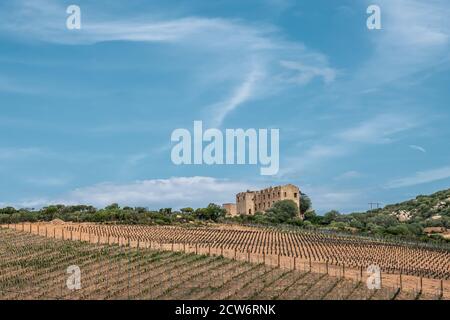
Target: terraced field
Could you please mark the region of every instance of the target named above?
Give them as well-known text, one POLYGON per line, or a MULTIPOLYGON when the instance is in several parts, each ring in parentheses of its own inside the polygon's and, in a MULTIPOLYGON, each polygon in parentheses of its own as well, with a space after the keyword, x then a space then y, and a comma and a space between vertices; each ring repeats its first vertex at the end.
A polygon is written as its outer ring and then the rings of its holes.
POLYGON ((84 242, 56 239, 10 229, 0 229, 0 299, 192 299, 196 300, 207 299, 393 299, 407 298, 436 299, 436 296, 421 293, 412 296, 401 291, 388 289, 368 290, 365 283, 307 271, 290 270, 269 266, 265 264, 233 260, 219 256, 148 249, 110 244, 95 244, 84 242), (81 271, 81 290, 69 290, 66 284, 67 280, 71 275, 67 273, 67 268, 72 265, 78 265, 81 271))
POLYGON ((345 266, 349 268, 365 268, 370 265, 378 265, 386 273, 399 273, 436 279, 450 280, 450 248, 445 249, 401 244, 359 237, 313 232, 282 232, 275 230, 259 228, 208 227, 200 228, 122 225, 76 224, 68 224, 63 226, 66 232, 66 237, 86 236, 100 237, 119 242, 121 238, 129 241, 145 243, 147 242, 184 244, 195 245, 200 248, 211 247, 250 253, 255 256, 270 255, 279 255, 283 257, 295 257, 299 260, 309 260, 317 262, 326 262, 330 265, 345 266))

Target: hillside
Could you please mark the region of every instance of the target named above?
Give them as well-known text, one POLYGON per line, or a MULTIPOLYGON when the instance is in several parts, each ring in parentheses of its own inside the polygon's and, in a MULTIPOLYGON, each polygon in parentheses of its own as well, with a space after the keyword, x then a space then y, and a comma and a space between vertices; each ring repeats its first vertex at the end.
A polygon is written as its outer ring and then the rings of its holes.
POLYGON ((429 226, 437 226, 441 227, 445 226, 444 221, 450 217, 450 189, 440 191, 430 195, 419 195, 414 199, 399 203, 385 206, 380 212, 395 216, 400 222, 410 222, 408 221, 422 222, 429 226))
MULTIPOLYGON (((450 188, 430 195, 420 195, 413 199, 399 203, 388 205, 382 208, 368 211, 365 213, 354 213, 346 216, 355 219, 359 222, 363 222, 365 227, 374 233, 380 233, 380 231, 391 234, 405 235, 412 234, 419 236, 423 236, 428 235, 429 237, 450 239, 450 188), (384 231, 379 229, 384 227, 384 231)), ((350 224, 359 229, 363 226, 350 219, 350 224)))

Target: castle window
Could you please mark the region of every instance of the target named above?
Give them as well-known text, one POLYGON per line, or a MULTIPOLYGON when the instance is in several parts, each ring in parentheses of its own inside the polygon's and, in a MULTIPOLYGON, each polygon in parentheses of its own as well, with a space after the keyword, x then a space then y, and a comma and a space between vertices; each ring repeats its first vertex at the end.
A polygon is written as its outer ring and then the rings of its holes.
POLYGON ((253 213, 252 212, 251 208, 250 210, 249 208, 249 214, 253 213))
POLYGON ((284 197, 287 197, 287 193, 285 191, 284 193, 284 197))
POLYGON ((294 193, 294 198, 297 198, 297 193, 294 193))

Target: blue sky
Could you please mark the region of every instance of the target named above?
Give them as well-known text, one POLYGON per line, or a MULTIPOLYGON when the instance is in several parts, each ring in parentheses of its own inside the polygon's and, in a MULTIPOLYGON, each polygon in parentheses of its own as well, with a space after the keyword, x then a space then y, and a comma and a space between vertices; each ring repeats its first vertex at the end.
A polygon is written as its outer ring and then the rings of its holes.
POLYGON ((316 1, 267 0, 263 1, 85 1, 17 0, 0 3, 0 205, 38 207, 52 203, 89 203, 100 207, 115 201, 123 205, 142 205, 150 208, 192 206, 233 201, 237 191, 293 182, 310 196, 317 212, 335 209, 345 212, 368 209, 368 202, 391 203, 450 187, 450 89, 450 9, 445 0, 316 1), (171 160, 171 132, 179 127, 192 130, 193 120, 202 120, 205 126, 221 128, 280 128, 280 171, 275 177, 261 176, 255 165, 175 166, 171 160), (366 8, 375 2, 381 8, 382 30, 368 30, 366 8), (68 30, 66 9, 71 3, 81 7, 81 30, 68 30))

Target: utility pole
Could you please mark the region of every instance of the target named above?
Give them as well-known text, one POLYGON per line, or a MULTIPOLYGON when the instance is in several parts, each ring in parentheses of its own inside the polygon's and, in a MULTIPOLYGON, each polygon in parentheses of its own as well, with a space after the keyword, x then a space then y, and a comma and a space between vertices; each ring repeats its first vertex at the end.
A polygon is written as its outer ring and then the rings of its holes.
POLYGON ((373 207, 376 206, 377 210, 381 205, 381 203, 377 202, 371 202, 367 204, 371 205, 370 206, 370 210, 373 210, 373 207))

